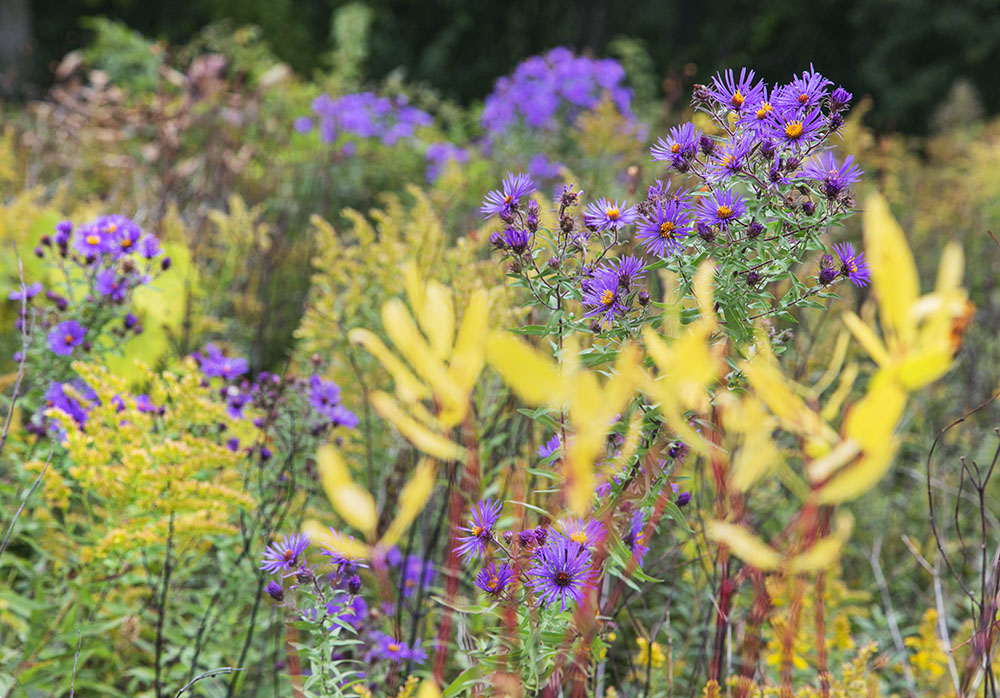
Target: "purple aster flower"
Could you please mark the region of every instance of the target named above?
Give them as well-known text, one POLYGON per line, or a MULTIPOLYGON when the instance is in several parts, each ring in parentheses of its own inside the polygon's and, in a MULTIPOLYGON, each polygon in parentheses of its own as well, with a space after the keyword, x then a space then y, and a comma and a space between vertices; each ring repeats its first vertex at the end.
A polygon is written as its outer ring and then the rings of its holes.
POLYGON ((818 107, 811 110, 800 110, 789 107, 782 109, 776 109, 769 120, 765 129, 766 135, 775 141, 786 145, 797 146, 810 143, 816 139, 817 135, 824 123, 822 115, 818 107))
POLYGON ((636 510, 632 517, 629 530, 624 538, 624 542, 630 548, 637 563, 641 566, 644 558, 650 549, 645 543, 645 516, 641 510, 636 510))
POLYGON ((850 243, 839 243, 833 245, 834 252, 841 264, 841 274, 846 277, 857 287, 864 287, 869 284, 871 277, 871 269, 862 252, 856 252, 854 246, 850 243))
POLYGON ((458 530, 467 532, 471 535, 455 537, 459 544, 455 550, 466 565, 481 556, 485 556, 486 546, 493 538, 495 532, 494 530, 502 508, 500 502, 489 498, 481 501, 472 507, 471 516, 468 527, 458 527, 458 530))
POLYGON ((427 660, 427 652, 422 646, 422 641, 418 638, 414 643, 412 647, 408 649, 407 659, 418 666, 422 666, 427 660))
POLYGON ((109 268, 101 271, 97 274, 95 281, 95 290, 103 296, 109 296, 112 301, 119 302, 123 301, 125 297, 126 285, 125 280, 118 278, 116 268, 109 268))
POLYGON ((496 215, 509 215, 518 208, 520 198, 533 192, 535 188, 529 176, 523 173, 508 173, 504 179, 500 190, 492 190, 485 197, 479 212, 484 213, 484 219, 496 215))
POLYGON ((48 344, 51 351, 58 356, 68 356, 72 354, 74 348, 82 344, 87 330, 75 320, 69 320, 58 324, 48 333, 48 344))
POLYGON ((326 613, 336 622, 330 631, 347 624, 356 630, 361 628, 364 618, 368 611, 368 607, 362 596, 349 597, 340 591, 325 607, 326 613))
POLYGON ((93 259, 108 251, 108 242, 104 233, 103 233, 94 222, 82 225, 77 229, 74 244, 75 250, 86 258, 93 259))
POLYGON ((503 236, 503 240, 507 247, 516 255, 521 255, 531 246, 532 235, 527 231, 520 228, 513 227, 509 227, 504 230, 503 236))
MULTIPOLYGON (((57 409, 69 415, 80 427, 84 427, 89 411, 88 407, 84 406, 76 399, 65 392, 65 388, 68 384, 53 382, 49 387, 44 396, 46 409, 57 409)), ((58 420, 53 420, 54 424, 58 427, 58 420)), ((81 391, 81 396, 85 396, 86 391, 81 391)), ((81 385, 72 387, 88 387, 80 383, 81 385)))
POLYGON ((561 449, 561 435, 557 433, 553 435, 550 439, 538 448, 537 454, 540 459, 547 459, 561 449))
POLYGON ((139 226, 130 220, 122 217, 121 221, 109 224, 114 227, 114 231, 108 235, 108 245, 111 252, 118 258, 136 251, 140 246, 139 244, 143 234, 139 226))
POLYGON ((586 522, 577 517, 558 520, 556 527, 557 532, 571 541, 586 548, 599 546, 604 540, 606 536, 606 529, 600 521, 594 520, 586 522))
POLYGON ((17 301, 22 300, 29 300, 31 299, 43 290, 43 285, 39 282, 34 282, 34 283, 24 286, 23 291, 21 290, 12 291, 8 296, 9 300, 17 301))
POLYGON ((709 95, 727 109, 739 113, 750 106, 760 101, 761 96, 765 89, 763 81, 753 82, 755 74, 753 70, 743 67, 737 80, 732 69, 728 69, 723 73, 716 74, 712 79, 712 86, 708 88, 709 95))
POLYGON ((824 195, 829 199, 835 199, 850 185, 859 181, 863 172, 855 163, 853 155, 848 155, 842 165, 838 167, 833 154, 827 151, 808 161, 801 171, 801 176, 822 182, 824 195))
POLYGON ((410 597, 418 585, 425 588, 432 585, 435 575, 435 571, 433 563, 429 560, 425 560, 417 556, 409 555, 406 560, 403 571, 403 597, 410 597))
POLYGON ((374 649, 376 657, 389 660, 395 663, 401 663, 406 660, 409 654, 409 649, 406 643, 380 631, 375 631, 371 633, 372 639, 376 640, 376 645, 374 649))
POLYGON ((56 234, 55 239, 55 243, 61 247, 66 245, 69 243, 73 229, 73 223, 68 220, 63 220, 56 224, 55 228, 56 234))
POLYGON ((310 391, 309 396, 310 402, 314 409, 324 414, 331 407, 339 403, 341 394, 340 388, 335 382, 322 379, 319 375, 314 374, 310 378, 310 391))
POLYGON ((746 206, 742 196, 732 190, 716 190, 710 196, 702 197, 698 203, 697 218, 700 223, 710 226, 716 225, 724 229, 737 220, 746 212, 746 206))
POLYGON ((665 161, 673 163, 677 163, 677 158, 688 159, 695 155, 702 132, 690 122, 671 128, 666 140, 658 138, 657 142, 650 150, 653 161, 665 161))
POLYGON ((206 348, 206 352, 201 359, 201 370, 206 377, 216 377, 220 376, 228 380, 232 380, 247 372, 248 365, 245 359, 238 357, 227 357, 211 342, 206 348))
POLYGON ((620 288, 618 269, 613 266, 601 266, 586 282, 583 291, 582 303, 588 310, 583 316, 588 317, 601 315, 601 325, 605 327, 610 326, 616 316, 622 315, 628 310, 627 293, 620 288))
POLYGON ((510 583, 513 577, 512 568, 506 563, 501 563, 498 567, 494 561, 490 561, 479 571, 474 582, 480 589, 493 596, 500 596, 510 583))
POLYGON ((817 72, 816 72, 811 64, 810 69, 777 90, 774 99, 777 106, 784 108, 808 110, 818 107, 821 101, 826 95, 826 88, 833 83, 817 72))
POLYGON ((159 241, 155 236, 148 234, 142 237, 139 243, 139 251, 141 256, 146 259, 153 259, 162 253, 159 241))
POLYGON ((285 535, 282 541, 273 543, 265 548, 260 569, 272 574, 283 572, 293 572, 301 556, 309 545, 310 541, 304 534, 297 533, 290 536, 285 535))
POLYGON ((652 213, 652 217, 647 218, 639 228, 636 238, 647 252, 663 257, 670 256, 683 250, 684 240, 691 233, 689 213, 678 201, 669 201, 665 203, 658 203, 652 213))
POLYGON ((627 207, 627 201, 620 202, 616 201, 612 202, 603 197, 589 205, 585 211, 585 221, 586 225, 598 231, 617 230, 623 226, 634 223, 640 217, 636 207, 627 207))
POLYGON ((842 111, 848 107, 853 97, 853 95, 842 87, 838 86, 831 94, 829 100, 830 109, 836 112, 842 111))
POLYGON ((134 398, 136 408, 140 413, 155 412, 159 410, 151 401, 150 397, 146 394, 141 394, 134 397, 134 398))
POLYGON ((336 405, 328 410, 326 415, 334 427, 341 426, 345 427, 349 429, 353 429, 357 427, 359 423, 359 419, 356 414, 342 405, 336 405))
POLYGON ((561 536, 552 536, 538 552, 528 573, 530 579, 528 583, 539 596, 539 603, 549 608, 558 602, 560 612, 565 610, 568 605, 578 604, 592 586, 592 558, 587 549, 561 536))
POLYGON ((632 290, 643 280, 645 264, 641 258, 631 255, 626 255, 610 263, 610 266, 616 270, 618 276, 619 286, 622 290, 627 292, 632 290))
POLYGON ((265 592, 276 602, 281 602, 284 597, 284 592, 281 584, 271 579, 265 588, 265 592))
POLYGON ((710 164, 710 180, 717 182, 743 172, 746 165, 748 157, 756 142, 753 138, 745 136, 734 138, 725 142, 724 147, 716 152, 717 156, 710 164))
POLYGON ((321 548, 321 554, 330 558, 330 564, 337 568, 342 572, 347 571, 352 571, 356 568, 368 567, 363 557, 356 557, 349 553, 345 552, 354 540, 353 536, 348 536, 346 542, 343 535, 331 527, 329 530, 334 541, 334 545, 331 549, 321 548))

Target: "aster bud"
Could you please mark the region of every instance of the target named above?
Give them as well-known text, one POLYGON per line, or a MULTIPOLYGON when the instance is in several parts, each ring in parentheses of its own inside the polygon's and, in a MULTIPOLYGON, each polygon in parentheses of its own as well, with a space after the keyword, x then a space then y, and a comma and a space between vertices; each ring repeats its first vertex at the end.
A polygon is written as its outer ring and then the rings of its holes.
POLYGON ((356 574, 349 576, 347 583, 347 588, 350 594, 355 595, 360 591, 362 584, 360 577, 356 574))
POLYGON ((45 234, 40 237, 40 243, 44 246, 51 247, 52 243, 52 240, 50 236, 45 234))
POLYGON ((504 223, 511 224, 514 222, 514 217, 513 212, 505 209, 499 213, 499 217, 504 223))
POLYGON ((265 590, 272 599, 278 602, 282 601, 284 597, 283 589, 280 584, 279 584, 272 579, 265 588, 265 590))
POLYGON ((544 527, 540 526, 534 530, 534 536, 536 541, 539 546, 544 545, 547 539, 548 535, 548 529, 544 527))
POLYGON ((745 278, 747 285, 752 287, 758 284, 761 280, 762 276, 758 271, 754 270, 750 270, 745 273, 745 278))
POLYGON ((509 545, 512 542, 513 538, 513 533, 510 531, 505 531, 502 536, 505 542, 505 544, 509 545))
POLYGON ((306 584, 310 583, 315 579, 315 575, 313 571, 310 567, 304 565, 296 571, 296 580, 301 584, 306 584))
POLYGON ((520 531, 518 535, 520 545, 525 547, 533 543, 535 539, 534 531, 531 529, 527 529, 529 530, 520 531))
POLYGON ((785 171, 790 173, 795 171, 799 166, 801 162, 799 158, 795 157, 790 157, 784 164, 785 171))
POLYGON ((681 492, 678 496, 675 502, 678 507, 683 507, 687 505, 691 500, 692 496, 690 492, 681 492))
POLYGON ((592 333, 596 334, 600 333, 602 329, 601 322, 598 320, 593 320, 591 323, 589 328, 592 333))
POLYGON ((836 112, 843 111, 848 106, 854 96, 845 90, 842 86, 838 86, 830 95, 829 102, 830 109, 836 112))
POLYGON ((827 285, 833 282, 836 278, 838 274, 838 270, 831 266, 832 267, 825 267, 820 270, 818 278, 821 284, 827 285))
POLYGON ((759 151, 762 157, 769 160, 776 154, 776 144, 771 141, 766 140, 761 142, 759 151))
POLYGON ((638 302, 641 306, 645 306, 649 304, 650 300, 650 296, 648 292, 644 289, 638 293, 637 298, 638 302))
POLYGON ((746 236, 748 240, 753 240, 759 237, 763 233, 764 229, 763 225, 757 221, 752 221, 749 225, 746 232, 746 236))
POLYGON ((714 139, 707 135, 702 135, 699 139, 699 147, 702 153, 706 155, 711 155, 715 148, 716 143, 714 139))
POLYGON ((139 320, 129 311, 123 319, 123 325, 126 330, 129 330, 135 327, 139 320))
POLYGON ((710 243, 714 242, 716 234, 714 229, 710 226, 700 222, 696 225, 696 232, 706 243, 710 243))
POLYGON ((571 216, 565 215, 560 219, 560 228, 563 233, 568 234, 572 232, 575 226, 574 220, 571 216))
POLYGON ((816 209, 816 205, 812 200, 807 199, 802 202, 801 207, 802 210, 805 215, 810 216, 814 213, 816 209))
POLYGON ((500 231, 494 230, 490 236, 490 243, 496 250, 502 250, 506 248, 506 244, 500 231))
POLYGON ((272 453, 270 449, 266 446, 261 446, 260 451, 260 456, 263 461, 267 461, 272 457, 272 453))
POLYGON ((41 258, 43 258, 45 253, 44 254, 44 249, 40 246, 36 246, 33 251, 36 257, 41 258))
POLYGON ((161 270, 166 271, 170 269, 172 265, 171 257, 164 257, 161 263, 161 270))
POLYGON ((508 265, 508 274, 516 274, 520 273, 522 267, 519 261, 515 260, 508 265))
POLYGON ((548 260, 547 265, 550 269, 557 270, 560 268, 561 262, 559 258, 554 256, 548 260))
POLYGON ((830 118, 829 126, 831 131, 837 131, 842 126, 844 122, 843 117, 838 113, 834 113, 830 118))

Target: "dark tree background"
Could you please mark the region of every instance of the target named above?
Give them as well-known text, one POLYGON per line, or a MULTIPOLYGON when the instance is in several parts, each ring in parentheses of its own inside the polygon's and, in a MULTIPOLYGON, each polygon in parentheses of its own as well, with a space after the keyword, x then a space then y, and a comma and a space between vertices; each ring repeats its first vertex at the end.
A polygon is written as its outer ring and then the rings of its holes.
MULTIPOLYGON (((410 79, 429 83, 449 97, 467 102, 487 95, 496 77, 505 73, 525 57, 560 44, 605 55, 610 42, 619 35, 642 39, 660 76, 686 72, 693 80, 703 80, 722 67, 753 66, 769 80, 785 79, 813 62, 816 68, 859 95, 870 94, 876 102, 871 118, 875 127, 919 133, 928 130, 934 112, 958 80, 974 85, 987 113, 1000 112, 1000 81, 995 72, 1000 62, 1000 0, 775 0, 763 3, 746 0, 510 0, 484 3, 473 0, 366 0, 374 16, 366 77, 377 78, 402 65, 410 79)), ((0 27, 0 59, 8 54, 20 57, 27 82, 44 86, 54 61, 86 40, 81 18, 98 14, 119 19, 147 35, 182 44, 206 24, 223 19, 259 25, 274 52, 307 75, 330 49, 331 16, 346 0, 37 0, 31 3, 28 47, 12 25, 0 27), (22 44, 3 52, 8 44, 22 44)), ((0 0, 0 10, 25 7, 29 0, 0 0)), ((10 64, 3 64, 0 73, 10 74, 10 64)))

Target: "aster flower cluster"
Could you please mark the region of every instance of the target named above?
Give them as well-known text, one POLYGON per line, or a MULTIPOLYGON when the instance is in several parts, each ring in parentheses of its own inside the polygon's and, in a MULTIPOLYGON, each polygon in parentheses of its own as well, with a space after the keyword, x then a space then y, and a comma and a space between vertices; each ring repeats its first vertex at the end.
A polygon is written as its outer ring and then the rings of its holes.
POLYGON ((498 79, 491 94, 487 96, 480 122, 491 138, 495 139, 516 126, 525 126, 531 129, 555 130, 565 123, 572 123, 582 112, 594 108, 606 96, 612 100, 622 114, 631 117, 632 91, 624 85, 625 71, 619 63, 612 59, 597 60, 574 55, 569 49, 560 47, 551 50, 544 55, 531 57, 520 63, 512 74, 498 79))
POLYGON ((428 145, 423 153, 427 162, 426 177, 428 182, 435 182, 443 173, 449 162, 463 164, 468 162, 470 157, 469 150, 448 142, 436 142, 428 145))
MULTIPOLYGON (((319 138, 326 143, 337 143, 343 135, 360 139, 379 139, 383 145, 391 146, 414 136, 416 129, 433 125, 433 117, 426 112, 410 105, 405 96, 391 98, 379 96, 371 92, 364 92, 344 95, 334 98, 326 94, 321 95, 312 102, 314 118, 301 117, 294 122, 295 129, 302 134, 318 126, 319 138)), ((345 155, 353 155, 355 146, 351 141, 341 142, 341 152, 345 155)))

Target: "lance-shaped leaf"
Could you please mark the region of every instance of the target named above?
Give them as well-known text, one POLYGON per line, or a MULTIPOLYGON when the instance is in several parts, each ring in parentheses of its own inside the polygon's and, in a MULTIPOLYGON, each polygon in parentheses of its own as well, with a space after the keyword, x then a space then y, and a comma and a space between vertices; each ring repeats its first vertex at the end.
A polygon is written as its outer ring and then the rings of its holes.
POLYGON ((709 538, 727 546, 732 554, 761 571, 770 571, 778 568, 781 561, 780 554, 745 528, 735 524, 719 521, 709 521, 706 526, 706 533, 709 538))
POLYGON ((370 400, 373 406, 380 416, 392 423, 401 434, 406 438, 420 451, 440 460, 461 460, 464 456, 464 448, 431 430, 405 413, 391 396, 381 391, 376 391, 371 395, 370 400))
POLYGON ((452 354, 449 369, 452 379, 466 391, 470 391, 482 369, 484 361, 485 343, 488 331, 489 300, 486 291, 478 290, 472 294, 466 307, 452 354))
POLYGON ((401 492, 397 506, 398 510, 395 517, 383 535, 380 542, 384 548, 388 548, 395 544, 403 535, 414 520, 424 508, 432 493, 435 481, 435 469, 433 463, 423 458, 414 471, 410 479, 401 492))
POLYGON ((331 445, 323 445, 317 451, 317 465, 323 488, 332 506, 345 522, 370 537, 374 534, 377 521, 377 514, 374 500, 367 491, 353 482, 347 467, 336 450, 331 445))
POLYGON ((528 345, 510 334, 504 333, 493 333, 487 341, 486 352, 488 361, 520 398, 530 405, 561 405, 567 396, 565 382, 557 364, 549 358, 543 356, 528 345))
POLYGON ((303 531, 309 538, 311 542, 317 544, 322 548, 340 553, 348 559, 359 560, 369 558, 371 550, 367 545, 350 537, 344 536, 334 536, 329 527, 323 525, 315 520, 308 520, 303 523, 303 531))
POLYGON ((779 459, 778 449, 770 436, 776 425, 776 420, 768 414, 759 400, 748 398, 736 402, 723 412, 724 423, 728 432, 733 435, 742 435, 741 443, 731 458, 732 486, 739 491, 745 491, 757 480, 777 464, 779 459))
POLYGON ((353 344, 360 345, 370 353, 383 365, 393 378, 397 392, 404 401, 411 402, 430 397, 431 391, 413 375, 403 362, 398 359, 382 342, 376 335, 365 329, 357 328, 348 332, 348 340, 353 344))
POLYGON ((865 251, 872 269, 872 281, 879 303, 883 332, 893 354, 912 343, 915 332, 915 325, 911 310, 919 292, 919 283, 915 264, 903 231, 891 214, 887 203, 881 195, 873 194, 865 201, 864 230, 865 251))

